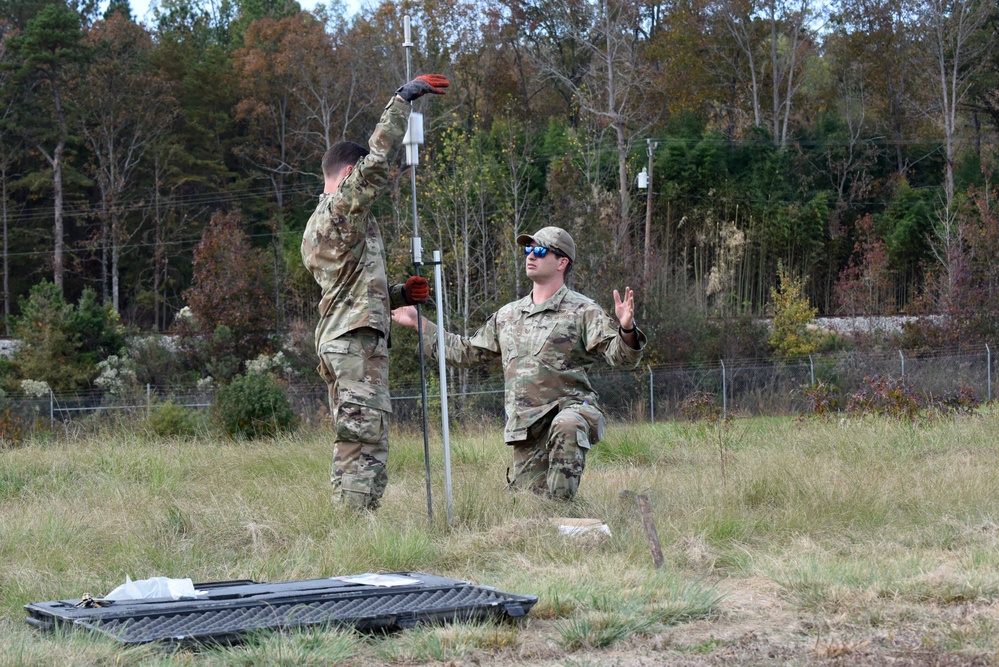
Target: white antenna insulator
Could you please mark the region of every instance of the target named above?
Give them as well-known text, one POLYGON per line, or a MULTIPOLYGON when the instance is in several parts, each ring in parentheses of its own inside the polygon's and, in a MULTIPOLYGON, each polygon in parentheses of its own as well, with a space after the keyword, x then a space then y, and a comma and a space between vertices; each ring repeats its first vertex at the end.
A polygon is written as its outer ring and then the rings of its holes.
POLYGON ((419 144, 424 144, 424 134, 423 113, 411 112, 408 121, 407 131, 403 140, 404 144, 410 143, 419 144))
POLYGON ((419 147, 417 143, 405 144, 406 156, 406 166, 419 166, 419 147))
POLYGON ((414 264, 418 265, 422 265, 422 239, 419 237, 413 237, 411 240, 411 248, 414 264))
POLYGON ((404 18, 404 47, 412 47, 413 45, 411 38, 411 21, 410 16, 406 15, 404 18))

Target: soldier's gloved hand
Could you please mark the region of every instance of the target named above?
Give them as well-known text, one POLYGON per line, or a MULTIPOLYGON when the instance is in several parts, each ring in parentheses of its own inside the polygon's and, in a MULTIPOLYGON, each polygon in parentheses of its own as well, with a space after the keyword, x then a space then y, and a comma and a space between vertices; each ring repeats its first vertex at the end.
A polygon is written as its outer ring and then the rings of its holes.
POLYGON ((406 282, 403 287, 403 295, 405 303, 409 305, 423 304, 426 303, 429 297, 429 285, 427 280, 419 276, 412 276, 406 282))
POLYGON ((446 94, 444 89, 449 86, 449 82, 443 75, 435 74, 426 74, 418 77, 396 90, 396 93, 406 101, 411 102, 425 94, 430 93, 440 95, 446 94))

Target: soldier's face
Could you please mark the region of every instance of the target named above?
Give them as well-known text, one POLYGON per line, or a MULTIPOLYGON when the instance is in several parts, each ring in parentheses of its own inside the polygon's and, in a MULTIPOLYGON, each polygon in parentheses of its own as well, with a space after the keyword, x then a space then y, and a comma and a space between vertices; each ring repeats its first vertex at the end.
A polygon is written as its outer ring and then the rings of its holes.
POLYGON ((561 264, 568 261, 549 251, 543 258, 539 258, 533 253, 526 256, 525 261, 526 274, 532 281, 540 283, 546 282, 561 273, 561 264))

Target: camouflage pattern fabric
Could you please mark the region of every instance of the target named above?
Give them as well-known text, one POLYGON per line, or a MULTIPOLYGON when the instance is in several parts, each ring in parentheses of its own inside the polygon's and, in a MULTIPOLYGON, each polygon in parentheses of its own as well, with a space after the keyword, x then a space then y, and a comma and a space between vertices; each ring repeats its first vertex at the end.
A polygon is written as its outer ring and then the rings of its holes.
MULTIPOLYGON (((585 462, 586 451, 603 437, 604 418, 586 371, 600 357, 613 366, 633 367, 639 364, 648 336, 636 330, 639 346, 636 350, 625 343, 612 321, 596 302, 564 286, 545 302, 535 305, 530 295, 503 307, 468 338, 445 332, 445 358, 450 365, 475 366, 501 357, 504 372, 506 424, 503 439, 514 446, 514 474, 510 487, 527 488, 559 498, 570 499, 575 496, 585 462)), ((430 323, 424 327, 424 346, 431 358, 438 358, 437 327, 430 323)))
POLYGON ((301 246, 302 261, 322 289, 315 339, 320 361, 319 371, 329 385, 330 407, 335 433, 333 470, 331 477, 335 489, 339 489, 341 501, 355 507, 375 508, 387 484, 386 464, 388 453, 387 425, 390 408, 386 340, 390 327, 390 309, 404 305, 402 285, 388 286, 384 242, 370 212, 371 203, 386 189, 389 175, 388 156, 401 144, 411 106, 393 95, 368 142, 369 154, 360 160, 334 193, 324 193, 306 226, 301 246))
MULTIPOLYGON (((642 331, 636 331, 640 348, 634 350, 624 342, 612 321, 595 301, 564 286, 545 302, 535 305, 530 295, 504 306, 468 338, 445 332, 446 362, 458 366, 477 366, 501 356, 504 373, 506 423, 504 439, 509 443, 527 440, 529 427, 555 410, 586 403, 599 409, 598 398, 586 374, 587 369, 600 357, 615 367, 634 368, 639 362, 648 339, 642 331)), ((437 328, 432 322, 424 327, 424 347, 432 358, 437 359, 437 328)))
POLYGON ((386 466, 389 452, 388 433, 388 419, 391 409, 388 387, 388 354, 385 336, 372 328, 363 328, 326 342, 320 348, 321 359, 320 370, 328 382, 331 416, 335 433, 333 462, 331 478, 334 488, 339 490, 341 503, 364 510, 377 508, 387 483, 386 466))
POLYGON ((394 285, 390 293, 387 281, 385 247, 377 225, 370 215, 371 204, 387 187, 389 172, 388 155, 400 145, 406 128, 410 106, 395 95, 387 106, 368 143, 370 153, 360 160, 335 193, 323 194, 305 229, 301 249, 302 261, 323 290, 319 306, 320 320, 316 330, 317 349, 322 342, 362 327, 369 327, 389 336, 391 308, 404 305, 401 285, 394 285))
POLYGON ((525 489, 557 499, 572 500, 577 493, 584 467, 586 454, 593 444, 601 439, 604 427, 604 416, 593 406, 586 405, 565 409, 555 414, 553 419, 545 419, 530 428, 527 440, 513 443, 514 468, 510 488, 525 489))

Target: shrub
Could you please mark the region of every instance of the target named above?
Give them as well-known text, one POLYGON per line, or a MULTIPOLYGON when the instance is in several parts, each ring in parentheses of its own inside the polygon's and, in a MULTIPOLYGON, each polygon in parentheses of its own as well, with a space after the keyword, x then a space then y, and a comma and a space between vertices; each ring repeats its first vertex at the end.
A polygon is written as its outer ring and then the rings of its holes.
POLYGON ((862 416, 869 415, 904 421, 915 421, 920 415, 922 401, 914 389, 904 378, 895 378, 888 376, 873 375, 864 377, 865 386, 851 397, 847 406, 847 413, 862 416))
POLYGON ((6 393, 0 388, 0 449, 19 445, 24 437, 24 425, 22 421, 13 411, 7 401, 6 393))
POLYGON ((803 280, 793 277, 790 271, 780 266, 778 270, 779 287, 771 289, 771 296, 774 312, 774 316, 770 343, 776 355, 786 357, 804 356, 816 351, 816 342, 806 326, 817 316, 817 309, 811 305, 803 289, 803 280))
POLYGON ((702 422, 715 423, 720 421, 722 413, 721 407, 717 404, 717 395, 698 390, 684 399, 680 407, 681 414, 691 422, 702 422))
POLYGON ((942 415, 974 415, 980 406, 980 402, 974 392, 970 387, 962 387, 955 391, 946 392, 943 397, 938 398, 934 398, 933 407, 942 415))
POLYGON ((147 421, 149 429, 156 435, 162 437, 182 437, 195 435, 197 430, 197 421, 188 409, 168 401, 155 406, 152 410, 147 421))
POLYGON ((133 339, 128 348, 128 357, 133 362, 137 382, 142 386, 147 384, 165 386, 180 384, 192 381, 191 374, 185 371, 178 350, 178 346, 165 336, 155 335, 133 339))
POLYGON ((294 416, 290 402, 281 384, 267 374, 250 373, 235 377, 230 383, 219 390, 216 402, 216 412, 219 423, 225 432, 231 436, 249 438, 272 435, 279 431, 288 430, 293 426, 294 416))
POLYGON ((95 365, 99 373, 93 384, 113 396, 129 396, 136 395, 138 391, 138 385, 133 362, 127 357, 120 357, 116 355, 112 355, 95 365))
POLYGON ((806 385, 803 389, 803 396, 808 407, 807 413, 821 418, 828 419, 839 409, 840 399, 840 389, 834 385, 820 380, 814 384, 806 385))

